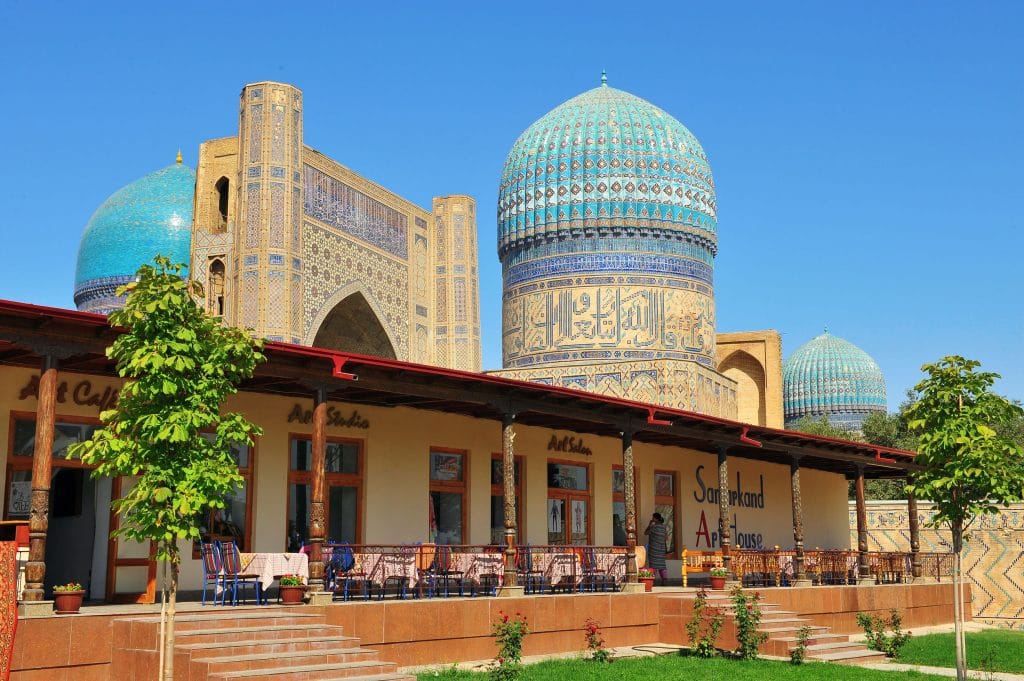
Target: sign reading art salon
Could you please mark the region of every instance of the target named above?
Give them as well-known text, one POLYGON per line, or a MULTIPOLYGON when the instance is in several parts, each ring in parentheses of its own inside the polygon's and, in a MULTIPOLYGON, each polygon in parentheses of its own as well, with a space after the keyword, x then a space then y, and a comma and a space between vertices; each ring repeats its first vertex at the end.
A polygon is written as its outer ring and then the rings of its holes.
MULTIPOLYGON (((58 384, 56 390, 56 403, 65 403, 70 401, 75 404, 83 406, 96 406, 100 412, 113 408, 116 403, 119 392, 116 388, 109 386, 102 388, 93 385, 92 380, 83 380, 73 384, 63 381, 58 384)), ((25 400, 29 398, 38 398, 40 380, 38 375, 33 375, 21 389, 19 393, 19 400, 25 400)))
MULTIPOLYGON (((348 414, 332 406, 327 406, 326 425, 336 427, 366 429, 370 427, 370 422, 355 410, 348 414)), ((289 413, 287 419, 288 423, 297 423, 308 424, 312 423, 313 410, 303 409, 300 404, 295 404, 289 413)))
POLYGON ((547 448, 548 451, 560 452, 590 456, 592 455, 592 450, 584 444, 582 438, 567 436, 560 438, 556 434, 552 433, 547 448))

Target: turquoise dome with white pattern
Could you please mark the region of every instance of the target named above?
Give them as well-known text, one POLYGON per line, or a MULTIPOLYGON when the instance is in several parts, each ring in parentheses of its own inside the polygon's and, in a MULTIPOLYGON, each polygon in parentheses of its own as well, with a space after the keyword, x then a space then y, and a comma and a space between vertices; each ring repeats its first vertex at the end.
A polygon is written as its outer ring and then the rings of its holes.
POLYGON ((570 99, 540 118, 522 133, 509 152, 500 181, 498 202, 499 254, 503 261, 515 247, 578 236, 594 237, 642 235, 688 241, 708 252, 707 260, 717 252, 717 208, 713 178, 705 152, 693 134, 671 115, 637 96, 608 86, 602 77, 602 85, 570 99))
POLYGON ((148 175, 127 185, 110 196, 96 211, 87 225, 80 242, 75 278, 74 299, 78 310, 106 314, 123 305, 123 299, 114 294, 118 287, 132 280, 141 265, 151 263, 157 253, 167 257, 173 262, 188 263, 190 259, 192 219, 196 176, 194 170, 178 162, 148 175))
POLYGON ((887 398, 884 377, 876 362, 865 352, 853 344, 826 331, 799 348, 785 361, 783 368, 784 392, 783 397, 785 422, 787 426, 804 417, 819 418, 826 415, 831 424, 859 432, 863 421, 871 412, 886 412, 887 398))

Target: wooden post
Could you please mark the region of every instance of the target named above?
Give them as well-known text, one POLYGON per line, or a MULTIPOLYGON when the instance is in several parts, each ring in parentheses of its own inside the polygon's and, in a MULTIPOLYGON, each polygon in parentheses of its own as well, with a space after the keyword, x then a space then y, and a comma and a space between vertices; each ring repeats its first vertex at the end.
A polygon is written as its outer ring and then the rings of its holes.
MULTIPOLYGON (((916 582, 922 579, 922 567, 920 555, 920 539, 918 509, 917 503, 915 495, 912 492, 907 494, 908 517, 910 539, 912 578, 916 582)), ((908 475, 908 484, 912 478, 908 475)))
POLYGON ((803 516, 799 456, 794 456, 791 463, 792 514, 795 552, 793 569, 794 573, 793 586, 810 586, 811 583, 807 576, 805 568, 803 516))
POLYGON ((38 391, 31 488, 29 528, 30 546, 25 575, 26 583, 23 595, 23 601, 44 601, 44 590, 46 541, 47 537, 55 419, 56 392, 58 374, 56 357, 48 354, 43 357, 38 391))
POLYGON ((633 435, 631 431, 627 430, 622 433, 622 456, 624 480, 625 526, 627 542, 626 577, 626 583, 638 584, 638 571, 636 561, 636 549, 637 537, 633 445, 633 435))
POLYGON ((720 446, 718 452, 719 513, 719 533, 723 567, 727 573, 727 580, 732 581, 734 577, 731 566, 731 530, 729 522, 729 490, 728 481, 727 450, 726 446, 720 446))
POLYGON ((855 485, 858 547, 858 584, 873 584, 875 580, 871 576, 867 553, 868 549, 864 469, 863 465, 858 465, 855 485))
POLYGON ((309 558, 309 587, 312 592, 324 591, 324 569, 322 547, 326 534, 325 504, 326 432, 327 392, 325 387, 317 387, 314 396, 312 447, 312 482, 309 530, 310 553, 309 558))
POLYGON ((514 429, 515 414, 505 412, 502 423, 502 454, 503 476, 503 504, 505 535, 505 548, 503 586, 508 587, 517 587, 516 550, 516 538, 517 532, 514 445, 515 434, 514 429))

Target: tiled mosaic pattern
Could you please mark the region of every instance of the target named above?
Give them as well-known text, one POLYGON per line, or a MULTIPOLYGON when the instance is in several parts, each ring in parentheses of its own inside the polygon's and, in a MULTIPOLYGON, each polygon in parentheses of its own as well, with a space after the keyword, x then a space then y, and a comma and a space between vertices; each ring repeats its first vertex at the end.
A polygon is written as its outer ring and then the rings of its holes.
POLYGON ((887 403, 884 376, 875 361, 861 349, 845 340, 826 332, 798 348, 786 361, 783 368, 784 387, 783 392, 785 421, 787 425, 805 416, 818 417, 827 413, 830 422, 858 431, 867 415, 875 411, 885 412, 887 403))
POLYGON ((432 269, 435 280, 435 361, 444 366, 472 371, 480 371, 480 330, 478 292, 475 202, 468 196, 436 197, 433 202, 435 255, 432 269))
POLYGON ((489 373, 517 379, 571 388, 732 419, 737 417, 736 383, 715 371, 692 362, 669 359, 626 361, 603 359, 571 365, 562 365, 521 369, 506 369, 489 373))
MULTIPOLYGON (((964 573, 972 583, 974 620, 1008 628, 1024 629, 1024 524, 1024 504, 1015 504, 1000 513, 982 516, 976 523, 964 545, 963 559, 964 573)), ((906 502, 869 502, 867 517, 869 550, 894 551, 909 551, 909 525, 906 502)), ((922 552, 950 552, 951 538, 949 530, 925 527, 933 515, 931 504, 918 501, 921 548, 922 552)), ((851 501, 850 510, 851 546, 856 547, 856 510, 851 501)))
POLYGON ((313 167, 306 164, 304 168, 304 212, 310 217, 345 232, 358 239, 403 259, 408 258, 408 220, 404 214, 378 201, 313 167))
POLYGON ((714 253, 716 241, 716 202, 713 180, 705 153, 696 138, 673 117, 649 103, 626 92, 602 85, 561 104, 529 127, 515 143, 506 161, 499 189, 499 255, 522 243, 562 238, 577 231, 595 237, 633 227, 669 235, 678 231, 690 234, 714 253))
MULTIPOLYGON (((672 376, 601 369, 606 363, 699 364, 702 368, 687 369, 693 376, 711 376, 711 386, 732 382, 715 373, 715 313, 713 293, 713 258, 717 249, 715 188, 706 155, 695 137, 670 115, 640 98, 603 85, 569 100, 541 118, 519 137, 507 158, 500 185, 498 248, 503 267, 503 366, 541 377, 546 370, 582 388, 711 413, 722 413, 721 391, 692 389, 689 381, 681 380, 677 391, 672 376), (593 375, 574 375, 574 368, 554 368, 557 364, 576 365, 590 362, 596 367, 593 375), (707 397, 708 406, 696 402, 707 397)), ((733 399, 725 411, 735 415, 734 384, 733 399)))
POLYGON ((408 299, 409 281, 408 265, 365 246, 337 231, 306 221, 304 225, 304 251, 303 255, 308 283, 303 302, 305 323, 302 336, 307 344, 312 344, 320 325, 335 306, 344 299, 339 299, 339 292, 360 292, 373 307, 377 307, 381 313, 379 321, 385 328, 393 343, 396 358, 409 358, 409 336, 410 332, 408 299))
POLYGON ((75 303, 80 310, 105 314, 122 304, 113 294, 117 286, 131 279, 141 265, 151 263, 155 254, 165 255, 174 262, 189 263, 195 180, 195 171, 181 164, 174 164, 133 182, 114 193, 98 208, 87 225, 80 242, 75 278, 75 303))

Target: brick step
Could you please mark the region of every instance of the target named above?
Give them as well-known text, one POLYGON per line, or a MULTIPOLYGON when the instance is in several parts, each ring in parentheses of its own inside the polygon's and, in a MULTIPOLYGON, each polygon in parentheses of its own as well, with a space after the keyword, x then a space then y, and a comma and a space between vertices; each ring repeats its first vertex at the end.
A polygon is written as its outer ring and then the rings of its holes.
MULTIPOLYGON (((758 630, 762 632, 766 633, 770 636, 790 634, 796 635, 803 626, 790 625, 779 627, 766 627, 762 624, 758 630)), ((821 626, 811 625, 806 627, 810 630, 810 638, 817 638, 819 634, 824 634, 828 632, 828 628, 821 626)))
POLYGON ((843 664, 861 664, 885 662, 887 659, 884 653, 868 649, 865 647, 861 650, 842 650, 834 652, 819 652, 812 654, 808 654, 808 659, 812 659, 843 664))
POLYGON ((191 652, 193 656, 214 657, 246 654, 255 650, 270 653, 279 653, 312 650, 330 650, 358 645, 358 638, 339 635, 333 636, 313 636, 301 638, 285 638, 248 641, 219 641, 200 643, 192 643, 175 646, 176 650, 191 652))
POLYGON ((792 616, 766 617, 762 616, 761 621, 761 625, 770 624, 801 623, 811 622, 810 619, 797 616, 792 616))
MULTIPOLYGON (((849 642, 849 636, 845 634, 825 633, 819 633, 811 636, 808 640, 808 646, 836 642, 834 643, 849 642)), ((771 640, 786 643, 797 644, 797 636, 773 636, 771 640)))
POLYGON ((829 652, 833 652, 841 650, 846 650, 861 649, 866 647, 863 643, 854 641, 833 641, 835 642, 816 643, 806 645, 805 649, 808 653, 829 652))
POLYGON ((384 673, 386 674, 365 675, 342 677, 330 677, 319 681, 411 681, 416 681, 417 677, 414 675, 410 675, 399 673, 384 673))
MULTIPOLYGON (((245 626, 267 626, 305 623, 324 620, 324 616, 320 614, 275 610, 260 608, 228 613, 220 612, 178 614, 175 618, 175 631, 188 631, 204 627, 212 623, 218 624, 221 628, 231 626, 231 623, 238 622, 245 626)), ((130 618, 133 623, 141 623, 159 626, 160 617, 130 618)))
POLYGON ((296 678, 305 681, 325 681, 333 679, 351 679, 352 677, 394 674, 397 669, 396 664, 376 661, 361 661, 362 662, 314 664, 266 669, 242 670, 211 673, 208 678, 212 681, 228 681, 236 678, 245 681, 291 681, 296 678))
POLYGON ((205 643, 236 641, 262 641, 271 639, 294 638, 306 638, 319 635, 341 635, 342 631, 341 627, 331 625, 315 624, 281 624, 283 625, 262 626, 219 627, 176 632, 176 644, 205 643))
POLYGON ((342 663, 370 662, 382 664, 377 658, 377 652, 367 649, 366 648, 340 648, 328 651, 317 650, 282 653, 274 653, 264 652, 196 659, 192 659, 190 666, 190 679, 199 679, 227 672, 251 670, 276 670, 282 668, 293 668, 327 664, 342 663))

